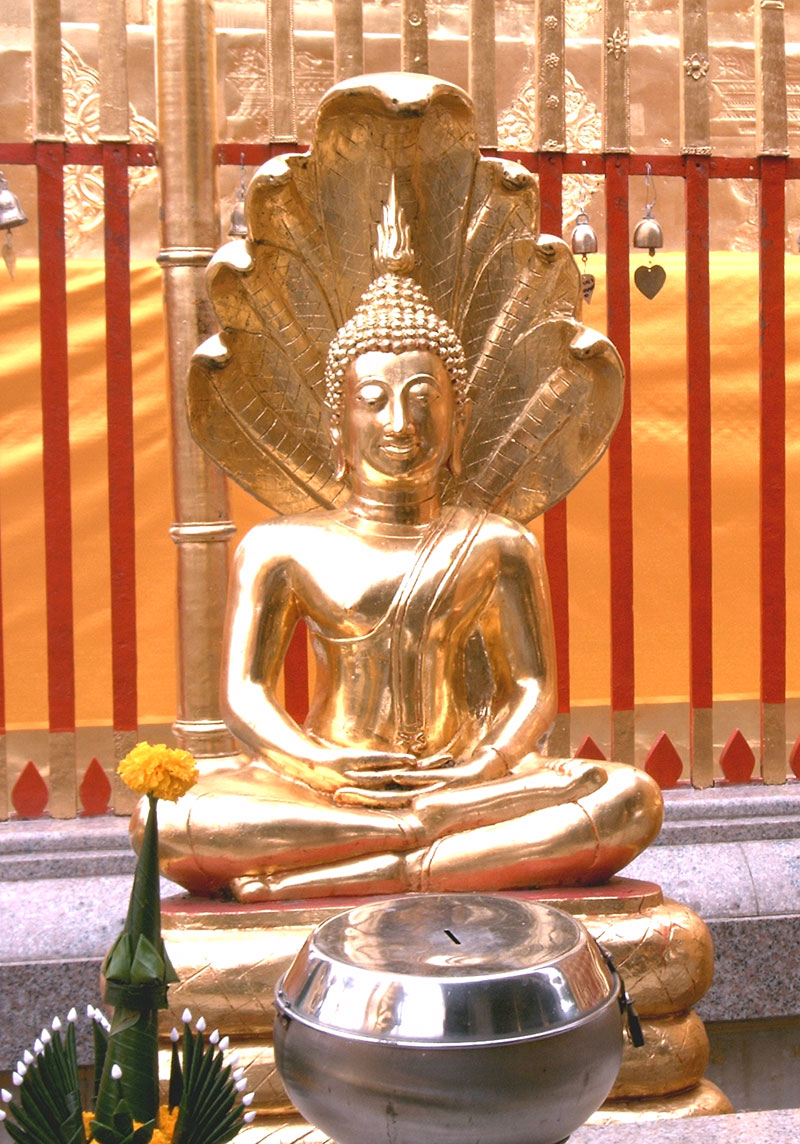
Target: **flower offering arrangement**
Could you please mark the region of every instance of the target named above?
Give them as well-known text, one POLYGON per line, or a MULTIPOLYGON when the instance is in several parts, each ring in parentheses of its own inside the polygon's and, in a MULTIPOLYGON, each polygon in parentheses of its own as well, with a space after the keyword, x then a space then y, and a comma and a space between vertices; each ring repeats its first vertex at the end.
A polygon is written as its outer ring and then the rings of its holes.
POLYGON ((15 1092, 2 1089, 0 1117, 15 1144, 185 1144, 226 1144, 256 1115, 249 1109, 254 1093, 244 1093, 246 1081, 235 1054, 225 1060, 229 1042, 214 1029, 208 1036, 202 1016, 191 1027, 192 1013, 183 1011, 183 1032, 172 1029, 172 1058, 167 1092, 161 1094, 158 1073, 158 1010, 166 1007, 168 985, 178 980, 162 940, 159 882, 157 800, 177 801, 197 781, 197 768, 191 753, 141 742, 119 763, 118 772, 128 786, 148 799, 148 817, 136 867, 125 924, 104 960, 105 1000, 113 1009, 111 1021, 91 1005, 87 1009, 94 1035, 94 1098, 90 1109, 83 1108, 76 1043, 77 1010, 69 1009, 65 1030, 58 1016, 23 1054, 12 1076, 15 1092))

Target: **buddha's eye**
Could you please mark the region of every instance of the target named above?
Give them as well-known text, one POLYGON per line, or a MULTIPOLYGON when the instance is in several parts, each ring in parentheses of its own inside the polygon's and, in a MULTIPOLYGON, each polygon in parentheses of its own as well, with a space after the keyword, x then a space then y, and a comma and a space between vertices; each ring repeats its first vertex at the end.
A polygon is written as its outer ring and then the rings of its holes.
POLYGON ((439 392, 438 388, 432 381, 424 380, 420 380, 415 382, 409 387, 408 392, 409 397, 418 404, 425 405, 429 404, 436 400, 439 396, 439 392))
POLYGON ((386 404, 386 394, 384 388, 378 384, 368 383, 359 388, 356 395, 359 403, 373 409, 380 409, 386 404))

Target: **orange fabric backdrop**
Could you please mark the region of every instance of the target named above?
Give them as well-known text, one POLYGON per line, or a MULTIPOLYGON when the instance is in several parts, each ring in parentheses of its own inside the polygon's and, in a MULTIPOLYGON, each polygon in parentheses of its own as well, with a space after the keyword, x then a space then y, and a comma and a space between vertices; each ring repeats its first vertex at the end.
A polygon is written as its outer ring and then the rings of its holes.
MULTIPOLYGON (((633 291, 632 379, 635 503, 635 610, 638 701, 685 699, 688 691, 688 607, 686 393, 682 255, 663 255, 668 283, 652 302, 633 291)), ((719 698, 745 697, 758 693, 758 269, 756 256, 724 252, 712 255, 713 542, 715 630, 715 692, 719 698)), ((0 290, 3 372, 0 402, 3 448, 0 457, 0 538, 8 726, 44 727, 47 717, 45 597, 40 429, 38 267, 21 259, 15 282, 6 281, 0 290)), ((104 301, 101 263, 75 260, 68 263, 69 289, 77 711, 79 725, 106 724, 111 716, 104 359, 104 301)), ((170 722, 175 714, 174 623, 175 553, 167 531, 172 520, 167 389, 160 270, 152 264, 132 267, 136 458, 139 705, 141 722, 170 722)), ((570 496, 569 527, 572 703, 609 702, 607 471, 604 461, 570 496)), ((800 503, 800 259, 787 256, 788 421, 787 447, 789 690, 800 695, 800 503)), ((233 516, 242 531, 264 515, 266 510, 233 488, 233 516)), ((599 284, 585 317, 588 324, 604 327, 605 300, 600 258, 592 259, 599 284)))

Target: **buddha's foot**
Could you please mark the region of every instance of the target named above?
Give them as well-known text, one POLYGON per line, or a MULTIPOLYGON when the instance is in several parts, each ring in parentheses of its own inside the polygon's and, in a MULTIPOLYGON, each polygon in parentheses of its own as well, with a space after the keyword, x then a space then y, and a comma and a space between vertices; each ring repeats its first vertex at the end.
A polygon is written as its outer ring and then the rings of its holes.
POLYGON ((262 878, 251 875, 235 878, 229 883, 229 889, 236 901, 246 904, 269 900, 271 896, 269 886, 269 878, 262 878))
POLYGON ((248 875, 232 879, 229 888, 235 899, 243 904, 278 900, 388 894, 402 893, 413 887, 409 884, 409 866, 404 855, 388 854, 376 854, 362 858, 343 861, 329 865, 265 876, 248 875))

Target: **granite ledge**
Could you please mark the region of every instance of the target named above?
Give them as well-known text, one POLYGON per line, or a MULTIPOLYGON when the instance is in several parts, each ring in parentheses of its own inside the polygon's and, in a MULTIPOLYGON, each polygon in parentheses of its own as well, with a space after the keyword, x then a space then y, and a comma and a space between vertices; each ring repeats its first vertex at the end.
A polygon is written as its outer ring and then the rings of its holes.
POLYGON ((662 830, 653 845, 658 846, 706 842, 711 836, 715 842, 730 842, 768 838, 800 838, 800 781, 792 779, 781 785, 769 785, 758 782, 743 784, 721 783, 707 790, 681 787, 664 792, 665 814, 662 830))
POLYGON ((651 1120, 635 1124, 620 1124, 597 1127, 583 1126, 570 1137, 570 1144, 646 1144, 722 1144, 789 1144, 800 1139, 800 1109, 789 1109, 674 1120, 651 1120))
MULTIPOLYGON (((599 1126, 584 1125, 569 1136, 569 1144, 680 1144, 769 1144, 792 1144, 800 1138, 800 1111, 795 1109, 669 1120, 663 1119, 599 1126)), ((244 1130, 237 1136, 236 1144, 333 1144, 322 1131, 296 1122, 282 1128, 263 1123, 244 1130)))

